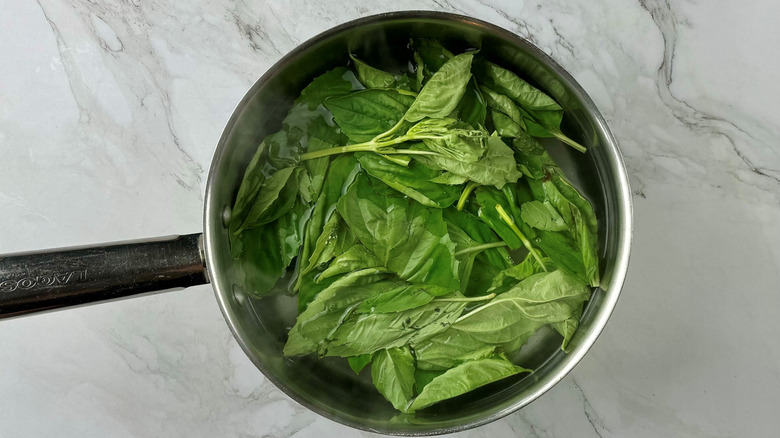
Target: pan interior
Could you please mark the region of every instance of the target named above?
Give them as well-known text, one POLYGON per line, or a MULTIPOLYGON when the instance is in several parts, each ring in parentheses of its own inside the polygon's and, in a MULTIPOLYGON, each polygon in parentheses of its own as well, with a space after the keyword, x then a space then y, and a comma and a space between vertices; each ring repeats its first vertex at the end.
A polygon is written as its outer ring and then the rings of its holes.
POLYGON ((238 106, 221 139, 211 168, 206 198, 205 227, 208 267, 220 306, 238 342, 261 371, 292 398, 319 413, 345 424, 367 430, 406 435, 441 433, 466 429, 499 418, 531 402, 563 377, 581 358, 601 331, 614 306, 625 275, 630 239, 630 198, 625 173, 616 144, 595 107, 571 77, 538 49, 511 33, 474 19, 439 13, 399 13, 371 17, 343 25, 310 40, 277 63, 250 90, 238 106), (436 38, 454 51, 478 47, 485 57, 515 71, 552 96, 566 109, 563 130, 590 150, 585 156, 554 141, 549 144, 550 152, 576 187, 590 200, 599 219, 599 245, 604 289, 598 289, 588 304, 570 354, 560 352, 560 336, 552 330, 541 330, 521 352, 518 363, 536 372, 504 380, 409 416, 398 413, 374 388, 367 373, 357 377, 340 357, 317 360, 309 357, 285 358, 282 354, 287 332, 296 320, 296 298, 283 293, 257 301, 243 294, 242 282, 233 265, 223 216, 233 203, 247 163, 263 137, 280 129, 281 121, 302 88, 315 77, 332 68, 347 65, 349 50, 382 69, 399 69, 405 66, 388 64, 388 60, 408 58, 407 46, 411 37, 436 38))

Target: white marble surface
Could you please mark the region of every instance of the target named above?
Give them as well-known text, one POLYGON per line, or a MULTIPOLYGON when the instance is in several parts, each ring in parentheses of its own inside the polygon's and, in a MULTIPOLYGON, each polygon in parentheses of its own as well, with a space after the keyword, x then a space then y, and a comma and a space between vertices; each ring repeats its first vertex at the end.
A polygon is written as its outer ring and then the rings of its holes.
MULTIPOLYGON (((614 317, 590 353, 562 383, 527 408, 498 422, 459 435, 466 437, 530 436, 547 437, 716 437, 775 436, 780 425, 780 318, 780 109, 778 3, 772 0, 662 1, 587 0, 525 1, 393 1, 394 9, 435 9, 464 13, 493 22, 533 40, 572 73, 597 102, 622 146, 634 191, 635 239, 629 276, 614 317)), ((387 0, 278 2, 207 0, 176 2, 129 0, 118 2, 49 0, 0 2, 0 253, 199 231, 207 168, 222 127, 247 88, 278 58, 314 34, 347 20, 388 10, 387 0)), ((256 370, 230 336, 208 285, 185 291, 0 322, 0 437, 296 436, 368 436, 310 413, 277 390, 256 370)))

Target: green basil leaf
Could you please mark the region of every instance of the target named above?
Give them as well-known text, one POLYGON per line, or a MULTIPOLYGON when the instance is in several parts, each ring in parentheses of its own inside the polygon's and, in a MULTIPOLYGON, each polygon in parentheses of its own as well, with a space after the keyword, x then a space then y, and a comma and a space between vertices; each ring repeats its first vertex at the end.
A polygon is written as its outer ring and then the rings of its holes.
POLYGON ((456 56, 445 62, 442 66, 426 83, 403 117, 410 122, 416 122, 424 118, 444 118, 454 111, 463 95, 471 76, 470 70, 473 57, 473 53, 465 53, 456 56))
POLYGON ((445 371, 437 370, 424 370, 417 368, 415 371, 415 389, 416 393, 420 393, 426 385, 432 381, 435 378, 442 374, 445 371))
POLYGON ((363 355, 348 357, 348 363, 350 367, 355 373, 355 374, 359 374, 363 368, 370 363, 372 359, 372 355, 368 354, 363 355))
POLYGON ((352 142, 359 143, 369 141, 379 134, 386 132, 400 121, 415 100, 415 98, 398 92, 394 90, 382 89, 368 89, 343 96, 327 99, 324 103, 325 107, 332 113, 336 122, 352 142))
POLYGON ((443 371, 454 367, 464 362, 482 359, 493 356, 498 348, 496 345, 490 345, 476 339, 465 332, 460 332, 448 329, 420 343, 413 345, 418 369, 429 371, 443 371))
MULTIPOLYGON (((431 168, 445 170, 455 174, 463 176, 481 185, 490 186, 501 188, 508 183, 515 183, 521 174, 516 165, 513 151, 496 134, 487 138, 485 155, 475 162, 467 162, 443 156, 413 155, 414 159, 431 168)), ((430 145, 427 141, 426 147, 430 145)))
MULTIPOLYGON (((309 188, 309 197, 314 200, 318 198, 323 186, 325 178, 330 161, 329 157, 323 157, 323 158, 308 160, 304 162, 304 165, 306 172, 310 179, 309 188)), ((332 147, 332 144, 327 143, 313 136, 308 142, 309 148, 312 151, 324 149, 332 147)))
MULTIPOLYGON (((476 205, 471 204, 470 209, 476 213, 478 217, 494 231, 503 241, 507 243, 510 249, 517 249, 523 247, 523 242, 511 228, 500 216, 497 211, 496 206, 501 205, 505 211, 512 211, 511 204, 502 192, 490 187, 482 186, 475 189, 475 195, 476 205)), ((525 232, 533 230, 520 228, 529 239, 533 236, 525 232)), ((516 224, 521 228, 525 224, 516 224)))
POLYGON ((475 360, 491 353, 493 348, 499 347, 508 353, 518 350, 538 329, 547 324, 551 325, 564 336, 562 348, 566 348, 577 327, 584 303, 590 297, 590 289, 562 271, 554 271, 550 273, 539 273, 526 278, 503 294, 461 316, 450 328, 422 342, 413 344, 418 367, 422 369, 439 370, 449 368, 465 360, 475 360))
POLYGON ((487 105, 493 110, 502 114, 512 121, 516 124, 524 128, 523 117, 521 111, 510 98, 487 87, 483 86, 480 88, 484 96, 487 105))
POLYGON ((545 272, 554 270, 555 266, 551 259, 545 257, 542 260, 545 266, 541 266, 537 260, 529 253, 521 263, 507 268, 498 273, 493 280, 490 291, 492 292, 501 293, 502 291, 493 290, 496 288, 501 288, 506 286, 508 282, 515 284, 535 274, 545 272))
POLYGON ((307 216, 307 210, 303 204, 298 204, 285 215, 267 225, 242 231, 239 238, 242 243, 242 250, 238 256, 239 270, 244 274, 244 283, 247 293, 255 297, 262 297, 269 293, 279 278, 283 276, 292 259, 297 255, 302 241, 303 230, 307 216))
POLYGON ((587 283, 593 286, 598 286, 600 282, 598 252, 597 254, 598 230, 597 219, 591 205, 568 181, 561 170, 538 143, 532 138, 526 136, 514 139, 513 145, 517 151, 517 158, 530 177, 527 182, 517 186, 529 185, 536 200, 549 202, 561 216, 570 231, 561 236, 554 236, 548 233, 540 232, 539 247, 563 269, 579 278, 584 278, 587 283))
POLYGON ((559 126, 562 121, 563 112, 557 111, 539 111, 535 113, 540 121, 537 121, 531 114, 520 108, 523 118, 522 118, 527 134, 534 137, 543 138, 553 138, 556 136, 551 131, 560 131, 554 127, 559 126), (550 127, 550 129, 546 128, 545 126, 550 127))
POLYGON ((411 162, 407 167, 396 164, 381 155, 365 152, 367 153, 354 153, 363 169, 370 175, 379 179, 387 185, 426 206, 440 208, 444 208, 453 204, 458 198, 460 194, 460 188, 431 182, 440 172, 428 168, 417 162, 411 162))
POLYGON ((353 155, 345 155, 334 158, 327 170, 327 177, 323 181, 323 186, 316 201, 304 233, 304 238, 299 258, 298 272, 307 271, 307 275, 299 274, 294 287, 298 292, 298 307, 300 312, 321 288, 313 286, 315 282, 314 275, 308 267, 309 260, 315 249, 317 241, 329 216, 335 211, 335 205, 341 195, 352 182, 359 169, 359 166, 353 155), (301 287, 304 283, 308 284, 307 288, 301 287))
POLYGON ((464 122, 475 128, 484 127, 487 114, 487 106, 486 101, 481 92, 476 80, 473 76, 467 86, 463 96, 456 107, 459 119, 464 122))
POLYGON ((524 123, 530 135, 545 137, 554 137, 573 147, 581 152, 585 152, 585 147, 563 134, 560 128, 563 115, 563 109, 554 99, 522 80, 517 75, 490 62, 483 61, 475 64, 475 70, 480 79, 480 81, 497 92, 505 95, 517 103, 523 115, 524 123))
MULTIPOLYGON (((230 228, 231 232, 231 239, 233 239, 237 230, 245 220, 265 180, 265 175, 263 171, 267 158, 267 146, 265 142, 262 142, 253 156, 246 170, 237 194, 236 199, 231 214, 230 228)), ((233 245, 234 250, 241 250, 235 245, 233 245)))
MULTIPOLYGON (((552 173, 549 184, 555 187, 559 195, 570 203, 570 208, 572 221, 567 221, 570 225, 574 223, 574 235, 579 244, 581 254, 589 284, 595 287, 599 285, 600 281, 598 253, 598 226, 595 214, 591 205, 568 181, 560 171, 552 173)), ((559 201, 558 205, 554 203, 559 212, 566 211, 558 206, 563 203, 559 201)))
POLYGON ((325 264, 330 261, 333 257, 343 253, 355 243, 355 236, 347 227, 337 212, 333 212, 330 218, 323 227, 322 232, 317 239, 314 250, 309 258, 307 267, 300 274, 304 275, 312 270, 325 264))
POLYGON ((561 106, 553 99, 546 94, 531 85, 512 72, 493 63, 485 61, 481 61, 475 64, 475 71, 481 83, 485 84, 489 88, 508 97, 527 110, 556 111, 562 110, 561 106))
MULTIPOLYGON (((467 303, 459 301, 449 301, 439 302, 434 300, 425 305, 399 312, 352 314, 348 317, 343 322, 320 348, 320 354, 324 356, 351 356, 376 352, 381 349, 403 346, 415 342, 420 342, 444 330, 460 316, 467 303)), ((454 298, 463 296, 456 292, 454 298)))
POLYGON ((540 137, 544 138, 555 137, 555 133, 560 132, 560 127, 563 117, 563 110, 542 110, 530 111, 523 108, 518 108, 521 114, 528 133, 535 137, 540 137))
POLYGON ((524 222, 535 228, 548 231, 561 231, 570 229, 567 224, 555 208, 548 200, 542 202, 536 201, 527 202, 521 205, 521 217, 524 222))
POLYGON ((451 208, 444 211, 443 217, 448 224, 448 229, 453 240, 456 244, 457 254, 461 254, 460 262, 461 290, 466 296, 477 296, 484 295, 489 288, 495 275, 514 264, 505 247, 498 247, 485 249, 484 245, 501 242, 488 226, 473 215, 464 211, 459 211, 451 208), (456 237, 461 233, 465 234, 465 237, 456 237))
POLYGON ((338 210, 360 242, 380 260, 388 268, 399 275, 399 277, 412 283, 437 285, 458 290, 457 261, 453 255, 455 246, 449 238, 446 225, 442 218, 440 209, 429 209, 418 203, 405 197, 375 178, 361 174, 338 203, 338 210))
POLYGON ((537 236, 533 240, 535 245, 543 251, 553 262, 559 268, 583 283, 590 283, 588 276, 587 268, 584 263, 580 245, 570 234, 562 232, 553 232, 541 230, 537 230, 537 236))
POLYGON ((336 256, 327 268, 318 275, 316 281, 319 283, 328 278, 366 268, 379 268, 384 265, 376 256, 360 244, 355 244, 340 255, 336 256))
POLYGON ((315 78, 307 87, 303 89, 300 96, 295 103, 306 103, 312 109, 330 97, 343 95, 364 88, 357 79, 352 71, 344 67, 337 67, 315 78))
POLYGON ((447 171, 443 171, 429 181, 439 184, 454 185, 460 185, 465 183, 469 181, 468 177, 463 176, 447 171))
POLYGON ((430 77, 433 73, 428 71, 425 67, 424 62, 416 50, 413 55, 415 64, 415 91, 419 92, 423 87, 425 83, 430 77))
MULTIPOLYGON (((296 323, 288 333, 288 339, 284 348, 284 355, 289 356, 307 354, 317 351, 319 345, 327 340, 330 334, 340 326, 347 314, 362 301, 397 287, 403 283, 388 277, 383 269, 363 269, 346 275, 333 282, 330 286, 319 292, 298 316, 296 323)), ((364 353, 359 353, 344 356, 353 356, 364 353)))
POLYGON ((585 147, 565 135, 561 130, 560 126, 562 122, 563 115, 563 111, 524 111, 521 107, 520 111, 523 113, 523 118, 527 133, 535 137, 551 138, 555 138, 570 146, 582 152, 586 151, 585 147))
POLYGON ((413 47, 415 51, 415 58, 419 70, 422 65, 424 73, 424 79, 427 80, 445 64, 449 60, 453 58, 454 54, 441 45, 437 40, 427 39, 416 38, 411 41, 413 47))
POLYGON ((504 114, 491 108, 491 116, 493 123, 493 127, 498 134, 503 137, 516 137, 522 135, 524 127, 512 120, 504 114))
POLYGON ((371 370, 372 380, 378 391, 397 409, 403 411, 409 403, 413 395, 415 379, 415 371, 414 360, 408 347, 398 347, 378 351, 373 354, 371 370))
POLYGON ((573 311, 570 317, 563 321, 554 323, 551 326, 564 337, 563 338, 561 349, 569 353, 570 342, 577 330, 584 306, 584 304, 573 311))
POLYGON ((466 234, 463 230, 452 224, 448 224, 448 232, 450 237, 456 245, 456 258, 459 262, 460 292, 465 292, 468 286, 475 259, 478 254, 478 250, 469 252, 470 249, 478 246, 478 244, 466 234))
POLYGON ((422 409, 444 400, 452 398, 493 382, 524 372, 532 372, 530 370, 517 366, 505 359, 499 358, 490 358, 463 363, 445 372, 439 376, 431 380, 414 400, 406 411, 411 412, 422 409))
POLYGON ((443 287, 432 285, 407 285, 396 289, 385 292, 363 302, 355 309, 355 313, 384 313, 399 312, 415 308, 427 304, 437 296, 445 295, 451 292, 451 290, 443 287))
POLYGON ((485 139, 489 136, 486 131, 479 129, 473 129, 468 125, 451 118, 442 119, 425 119, 410 127, 406 135, 412 137, 422 139, 428 150, 436 152, 445 157, 460 161, 475 162, 486 153, 485 139))
POLYGON ((576 279, 559 270, 553 272, 536 274, 523 280, 511 289, 463 315, 449 329, 464 332, 478 340, 491 345, 498 345, 512 343, 518 339, 526 338, 540 327, 549 323, 558 323, 568 320, 590 297, 590 288, 576 279))
POLYGON ((396 82, 395 78, 392 74, 373 67, 357 58, 351 53, 350 57, 354 63, 358 78, 362 84, 366 86, 366 88, 390 88, 394 86, 396 82))
POLYGON ((302 168, 298 167, 287 167, 279 170, 269 177, 265 179, 253 204, 246 216, 238 231, 249 229, 269 223, 275 220, 290 211, 296 200, 298 193, 297 177, 302 168))
POLYGON ((401 90, 414 92, 415 93, 419 91, 416 82, 416 78, 409 75, 410 74, 405 74, 399 76, 396 80, 395 88, 401 90))

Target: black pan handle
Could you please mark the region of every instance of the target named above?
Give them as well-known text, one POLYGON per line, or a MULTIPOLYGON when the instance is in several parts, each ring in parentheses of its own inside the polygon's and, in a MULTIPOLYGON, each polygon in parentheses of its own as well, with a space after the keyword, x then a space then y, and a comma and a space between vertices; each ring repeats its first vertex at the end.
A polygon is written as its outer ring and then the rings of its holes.
POLYGON ((0 319, 25 315, 33 313, 118 299, 161 290, 183 288, 209 282, 205 264, 202 233, 136 242, 123 242, 91 247, 67 248, 38 252, 4 255, 0 256, 0 319))

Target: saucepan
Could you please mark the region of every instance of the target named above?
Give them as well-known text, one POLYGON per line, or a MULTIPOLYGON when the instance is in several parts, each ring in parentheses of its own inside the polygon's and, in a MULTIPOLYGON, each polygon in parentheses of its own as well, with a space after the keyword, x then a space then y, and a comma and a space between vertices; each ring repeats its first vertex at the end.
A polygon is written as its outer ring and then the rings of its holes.
POLYGON ((239 344, 258 368, 285 393, 303 405, 328 418, 356 428, 398 435, 430 435, 464 430, 496 420, 529 404, 559 382, 584 356, 603 329, 616 304, 627 271, 632 229, 632 210, 628 180, 618 146, 596 106, 570 74, 537 47, 513 33, 486 22, 463 16, 435 12, 400 12, 371 16, 337 26, 303 43, 268 70, 247 92, 228 122, 216 148, 205 191, 204 233, 133 242, 0 256, 0 319, 211 282, 222 313, 239 344), (586 154, 561 148, 556 158, 575 185, 590 199, 598 218, 602 282, 589 301, 568 353, 561 351, 557 342, 545 342, 544 336, 529 345, 524 366, 535 369, 533 373, 502 382, 417 413, 413 418, 401 416, 376 392, 370 382, 361 380, 340 364, 308 358, 286 358, 281 354, 287 331, 296 318, 295 298, 283 295, 256 300, 246 295, 231 254, 226 223, 245 168, 262 137, 279 129, 284 115, 304 85, 331 68, 346 64, 349 51, 390 58, 408 44, 410 37, 433 38, 457 47, 479 47, 483 55, 514 70, 556 99, 565 108, 564 130, 589 149, 586 154))

